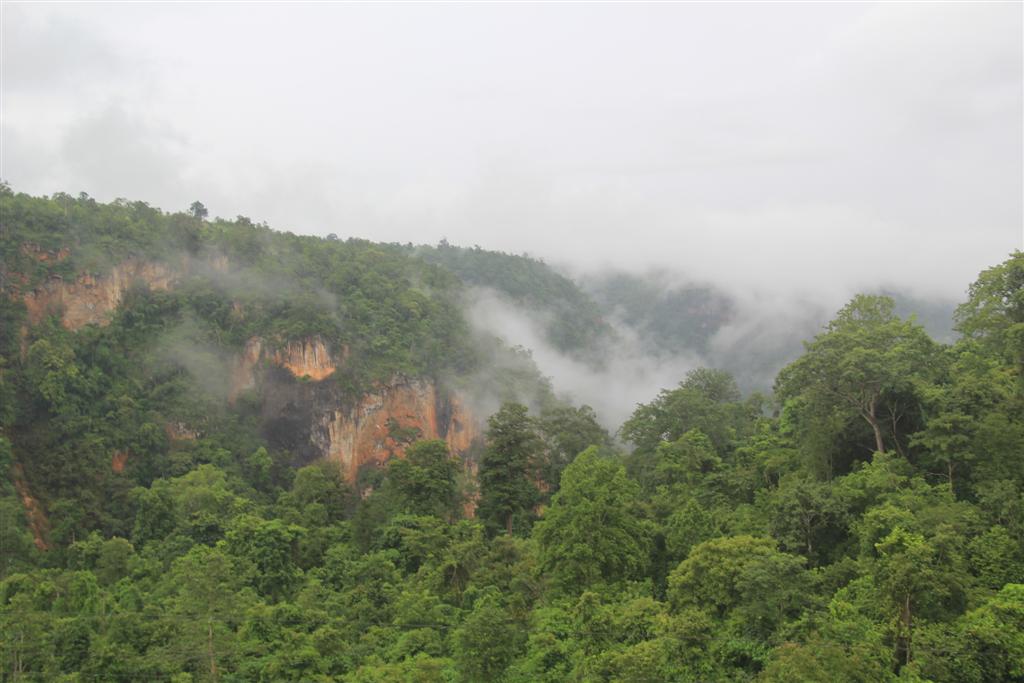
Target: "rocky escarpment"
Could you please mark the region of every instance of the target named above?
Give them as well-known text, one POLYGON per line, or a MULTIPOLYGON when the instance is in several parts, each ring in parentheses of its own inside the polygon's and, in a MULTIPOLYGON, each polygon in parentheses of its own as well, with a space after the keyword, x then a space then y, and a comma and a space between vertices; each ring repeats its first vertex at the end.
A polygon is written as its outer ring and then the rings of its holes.
MULTIPOLYGON (((230 267, 225 256, 212 256, 201 260, 183 256, 173 263, 128 259, 116 265, 104 274, 83 273, 70 282, 58 275, 51 275, 44 284, 26 293, 23 297, 27 312, 28 323, 34 326, 52 314, 60 315, 63 326, 72 331, 89 324, 106 325, 133 285, 143 283, 152 290, 168 291, 183 277, 199 267, 223 273, 230 267)), ((63 260, 69 253, 66 248, 55 252, 43 252, 36 258, 42 262, 63 260)))
POLYGON ((251 338, 233 363, 229 400, 233 402, 246 390, 255 390, 261 406, 261 419, 264 435, 273 446, 294 453, 297 465, 326 457, 339 463, 350 481, 354 482, 361 468, 380 465, 391 457, 403 457, 408 444, 420 439, 444 439, 453 455, 462 459, 469 474, 475 476, 475 465, 469 454, 482 435, 479 421, 456 393, 439 387, 432 380, 397 377, 380 384, 356 400, 345 394, 331 376, 344 367, 348 357, 348 350, 345 346, 332 353, 326 341, 318 335, 304 339, 291 341, 277 348, 262 338, 251 338))
POLYGON ((319 381, 325 379, 334 373, 338 366, 346 360, 348 353, 347 348, 342 348, 339 358, 335 359, 330 353, 326 343, 320 336, 309 339, 290 342, 283 348, 275 351, 273 359, 274 364, 283 367, 297 377, 319 381))
MULTIPOLYGON (((361 467, 369 465, 378 466, 391 457, 403 457, 407 446, 417 439, 444 439, 453 455, 466 456, 480 435, 479 424, 457 395, 440 389, 431 381, 398 378, 363 396, 357 404, 344 409, 329 411, 319 416, 313 435, 314 443, 327 457, 340 463, 349 479, 354 480, 361 467)), ((464 457, 467 469, 473 472, 472 460, 464 457)))
POLYGON ((145 282, 152 290, 168 290, 181 275, 181 271, 165 264, 131 259, 119 264, 103 275, 84 274, 69 282, 57 276, 52 276, 40 287, 26 294, 24 298, 29 324, 36 325, 51 314, 59 314, 64 328, 76 330, 88 324, 106 325, 134 282, 145 282))
POLYGON ((21 248, 23 254, 41 263, 58 263, 63 261, 71 254, 70 249, 66 247, 62 247, 58 249, 45 249, 36 244, 30 243, 24 243, 21 248))
MULTIPOLYGON (((298 465, 325 457, 341 463, 349 480, 354 482, 361 467, 379 465, 391 457, 403 457, 407 446, 416 439, 445 439, 454 456, 462 457, 471 476, 475 474, 473 460, 467 456, 482 434, 479 422, 458 395, 429 380, 398 377, 379 384, 358 399, 346 394, 331 377, 347 363, 348 347, 334 348, 319 335, 280 343, 253 336, 231 364, 227 399, 232 404, 246 390, 254 390, 260 405, 262 430, 272 446, 292 452, 298 465)), ((132 286, 142 282, 152 290, 169 290, 200 265, 205 270, 226 271, 229 265, 223 257, 200 260, 182 256, 180 262, 168 263, 128 259, 104 274, 84 274, 69 282, 56 275, 23 296, 29 325, 38 324, 48 316, 57 314, 65 328, 75 331, 88 324, 107 325, 132 286)), ((112 470, 122 471, 130 458, 127 453, 112 456, 112 470)), ((186 425, 176 425, 175 435, 168 431, 168 438, 185 435, 195 439, 195 432, 186 425)), ((67 257, 67 251, 47 253, 39 260, 58 261, 67 257)), ((237 305, 232 314, 245 315, 237 305)))
POLYGON ((246 344, 242 352, 233 362, 228 397, 229 401, 233 403, 242 391, 257 387, 261 365, 265 362, 273 366, 286 370, 294 377, 301 380, 321 381, 331 376, 337 369, 343 365, 348 356, 348 347, 341 347, 337 354, 332 354, 326 341, 320 335, 307 338, 290 341, 277 348, 271 348, 269 343, 259 337, 252 337, 246 344))

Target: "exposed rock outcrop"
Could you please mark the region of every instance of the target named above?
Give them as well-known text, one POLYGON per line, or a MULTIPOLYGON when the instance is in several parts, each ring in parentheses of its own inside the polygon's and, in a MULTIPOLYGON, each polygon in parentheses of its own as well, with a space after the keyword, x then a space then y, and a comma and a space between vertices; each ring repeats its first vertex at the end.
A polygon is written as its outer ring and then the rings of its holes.
POLYGON ((459 398, 437 389, 434 383, 424 380, 399 379, 366 395, 353 407, 343 410, 333 410, 320 417, 320 430, 314 435, 327 458, 340 462, 349 480, 353 482, 360 468, 368 464, 380 465, 390 457, 402 457, 411 440, 440 438, 446 441, 453 455, 465 457, 480 434, 478 423, 459 398))
POLYGON ((112 268, 109 273, 99 276, 85 273, 72 282, 67 282, 57 276, 53 276, 42 286, 26 294, 24 298, 30 325, 37 324, 50 314, 60 313, 63 326, 71 330, 76 330, 88 324, 106 325, 134 282, 145 282, 152 290, 169 290, 180 276, 180 271, 162 263, 130 259, 112 268))
MULTIPOLYGON (((176 264, 130 258, 112 267, 109 272, 101 275, 85 273, 70 282, 54 274, 42 285, 24 295, 29 325, 35 325, 51 314, 60 314, 62 325, 71 330, 76 330, 88 324, 106 325, 132 285, 139 282, 144 283, 152 290, 169 290, 184 276, 197 269, 222 273, 229 271, 230 265, 226 256, 214 254, 197 260, 184 254, 176 264)), ((23 245, 22 250, 42 262, 61 262, 71 254, 68 248, 53 251, 43 250, 33 245, 23 245)))
POLYGON ((257 388, 260 398, 264 434, 274 447, 294 453, 298 464, 325 457, 341 463, 349 481, 354 482, 362 466, 379 465, 391 457, 403 457, 407 446, 415 440, 440 438, 446 441, 452 454, 462 459, 469 475, 475 476, 475 462, 467 456, 482 435, 479 422, 460 397, 428 380, 397 377, 380 385, 354 402, 334 382, 324 381, 345 365, 349 353, 346 346, 332 354, 324 338, 314 336, 271 349, 268 341, 255 337, 249 340, 232 367, 229 400, 233 402, 244 390, 257 388))
POLYGON ((26 243, 21 246, 22 253, 42 263, 47 263, 51 262, 56 263, 63 261, 70 255, 70 249, 65 247, 55 250, 46 250, 35 244, 30 243, 26 243))
POLYGON ((259 367, 265 359, 269 364, 287 370, 294 378, 319 382, 331 376, 337 369, 343 365, 348 356, 348 348, 343 346, 338 354, 332 354, 325 340, 318 335, 308 338, 289 342, 282 347, 272 350, 269 344, 259 337, 254 337, 249 340, 242 352, 233 362, 228 397, 232 404, 242 392, 257 387, 259 367))
POLYGON ((283 349, 275 351, 273 358, 274 364, 285 368, 298 378, 307 378, 317 381, 322 380, 334 373, 337 368, 337 362, 344 362, 348 350, 344 348, 338 361, 332 357, 324 340, 319 335, 305 340, 289 342, 283 349))
POLYGON ((173 442, 190 441, 196 440, 199 436, 199 432, 183 422, 179 421, 165 423, 164 430, 169 441, 173 442))
POLYGON ((129 458, 129 451, 123 449, 117 450, 112 454, 111 466, 113 473, 123 473, 129 458))
MULTIPOLYGON (((259 337, 252 337, 232 364, 227 399, 233 404, 244 390, 257 389, 261 406, 263 431, 273 446, 294 453, 298 464, 326 456, 343 464, 348 479, 354 482, 362 466, 379 465, 391 457, 403 457, 407 446, 416 439, 445 439, 453 455, 461 458, 470 477, 476 474, 475 462, 468 455, 481 438, 481 424, 458 396, 428 380, 400 378, 382 384, 353 403, 336 383, 325 381, 346 364, 349 351, 345 346, 332 351, 327 341, 318 335, 281 344, 259 337)), ((224 272, 231 266, 225 257, 213 256, 198 262, 183 256, 179 265, 129 259, 102 275, 85 274, 70 282, 53 275, 45 284, 24 295, 30 325, 38 324, 49 315, 60 314, 63 326, 73 331, 89 324, 106 325, 134 283, 144 283, 152 290, 171 290, 179 280, 197 267, 224 272)), ((167 437, 172 440, 194 439, 198 434, 183 424, 166 425, 167 437)), ((42 261, 59 261, 69 256, 66 250, 49 253, 35 248, 31 254, 42 261)), ((111 468, 116 472, 123 471, 130 454, 119 451, 112 456, 111 468)), ((232 305, 232 316, 245 316, 241 304, 232 305)))

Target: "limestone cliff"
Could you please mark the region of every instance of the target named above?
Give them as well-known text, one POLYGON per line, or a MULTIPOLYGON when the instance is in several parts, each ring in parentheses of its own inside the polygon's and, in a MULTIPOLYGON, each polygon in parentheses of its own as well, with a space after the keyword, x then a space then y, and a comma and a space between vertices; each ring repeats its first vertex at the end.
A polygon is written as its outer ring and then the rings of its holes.
POLYGON ((42 263, 58 263, 65 260, 70 254, 70 248, 64 247, 54 250, 46 250, 36 244, 27 243, 22 245, 21 249, 22 253, 42 263))
POLYGON ((331 353, 325 340, 320 335, 291 341, 279 348, 270 351, 268 342, 259 337, 252 337, 246 344, 242 352, 232 363, 230 386, 228 390, 229 401, 233 403, 241 392, 256 387, 260 365, 265 360, 274 366, 285 369, 295 378, 319 382, 331 376, 337 369, 343 365, 348 355, 348 347, 342 347, 337 355, 331 353))
POLYGON ((33 325, 42 321, 46 316, 56 313, 61 315, 62 325, 71 330, 76 330, 88 324, 106 325, 134 282, 145 282, 152 290, 169 290, 180 276, 180 271, 162 263, 130 259, 112 268, 109 273, 99 276, 85 273, 70 283, 57 276, 51 277, 44 285, 28 293, 24 297, 29 323, 33 325))
POLYGON ((113 451, 111 462, 112 471, 116 473, 123 473, 130 456, 130 451, 123 449, 113 451))
MULTIPOLYGON (((347 364, 348 347, 332 350, 326 339, 314 336, 283 342, 253 336, 231 364, 227 400, 233 404, 242 392, 255 389, 260 404, 263 432, 272 446, 295 454, 297 465, 324 457, 338 461, 344 468, 348 479, 354 482, 361 467, 381 464, 390 457, 402 457, 413 440, 438 438, 446 440, 453 455, 462 459, 468 474, 475 477, 475 464, 469 453, 481 438, 481 425, 459 396, 425 379, 394 378, 355 400, 328 379, 347 364)), ((70 282, 55 276, 23 297, 31 326, 56 313, 65 327, 74 331, 88 324, 106 325, 134 283, 144 283, 152 290, 169 290, 198 266, 224 272, 230 266, 224 257, 195 260, 184 257, 174 264, 128 259, 104 274, 84 274, 70 282)), ((166 427, 169 440, 195 439, 198 434, 186 425, 176 423, 166 427)), ((40 261, 60 261, 67 257, 68 251, 46 252, 37 249, 32 252, 40 261)), ((119 451, 112 456, 111 468, 116 472, 123 471, 130 454, 119 451)), ((244 317, 244 311, 238 303, 232 307, 232 316, 244 317)))
POLYGON ((340 359, 336 360, 332 357, 324 340, 317 336, 309 339, 290 342, 282 349, 275 351, 273 358, 274 364, 286 368, 295 376, 299 378, 307 378, 317 381, 323 380, 335 372, 338 362, 344 362, 347 350, 343 349, 340 359))
POLYGON ((168 440, 172 442, 193 441, 199 437, 199 432, 184 422, 178 421, 169 422, 164 425, 164 430, 168 440))
MULTIPOLYGON (((328 411, 319 418, 319 429, 313 437, 326 457, 340 462, 350 482, 354 481, 360 468, 368 464, 379 465, 392 456, 403 457, 406 448, 413 440, 438 438, 446 441, 453 456, 466 456, 480 433, 478 422, 457 396, 439 390, 434 383, 424 380, 397 379, 367 394, 351 408, 328 411)), ((469 459, 463 459, 470 470, 469 459)))
POLYGON ((255 389, 260 401, 264 434, 273 446, 294 453, 298 464, 324 457, 333 459, 342 465, 348 479, 354 482, 361 467, 381 464, 390 457, 402 457, 408 444, 417 439, 445 439, 453 455, 462 458, 469 475, 475 477, 475 463, 466 457, 481 436, 480 423, 457 394, 441 389, 430 380, 395 377, 354 401, 343 394, 337 384, 326 380, 345 365, 348 355, 347 347, 332 354, 326 341, 318 336, 293 341, 274 349, 269 341, 256 337, 249 340, 241 354, 233 361, 229 401, 234 402, 243 391, 255 389))
MULTIPOLYGON (((71 330, 76 330, 88 324, 106 325, 134 283, 144 283, 152 290, 168 291, 183 277, 197 269, 225 272, 231 267, 226 256, 213 254, 199 260, 185 255, 171 263, 130 258, 114 266, 104 274, 83 273, 70 282, 57 275, 52 275, 44 284, 25 294, 23 298, 27 311, 28 323, 33 326, 52 314, 60 314, 62 325, 71 330)), ((71 252, 66 248, 55 251, 43 251, 31 244, 22 248, 41 262, 58 262, 64 260, 71 252)))

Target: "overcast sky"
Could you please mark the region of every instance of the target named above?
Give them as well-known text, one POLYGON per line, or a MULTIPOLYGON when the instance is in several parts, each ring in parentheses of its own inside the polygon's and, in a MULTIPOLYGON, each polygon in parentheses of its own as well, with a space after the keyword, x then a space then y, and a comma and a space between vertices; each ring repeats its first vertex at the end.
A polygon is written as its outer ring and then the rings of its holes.
POLYGON ((217 216, 244 215, 293 232, 433 244, 439 240, 532 254, 578 268, 667 266, 690 276, 773 290, 843 291, 886 283, 958 298, 980 270, 1003 260, 1022 243, 1022 30, 1022 3, 756 4, 27 4, 2 2, 2 177, 20 192, 85 191, 102 200, 124 197, 179 211, 198 198, 217 216))

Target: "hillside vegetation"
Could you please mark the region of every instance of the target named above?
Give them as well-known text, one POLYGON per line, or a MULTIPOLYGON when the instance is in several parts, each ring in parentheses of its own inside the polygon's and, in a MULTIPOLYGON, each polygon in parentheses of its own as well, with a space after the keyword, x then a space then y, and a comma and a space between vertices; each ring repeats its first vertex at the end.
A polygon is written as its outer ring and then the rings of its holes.
MULTIPOLYGON (((600 305, 538 261, 445 245, 424 248, 297 236, 240 218, 208 220, 201 205, 171 215, 137 202, 102 204, 84 196, 33 197, 0 191, 0 523, 0 681, 624 681, 1022 681, 1024 671, 1024 253, 982 272, 956 313, 957 341, 940 344, 884 295, 857 295, 779 373, 771 396, 742 393, 728 371, 703 367, 672 378, 611 435, 588 408, 562 402, 525 355, 471 327, 463 311, 468 286, 489 286, 525 306, 554 310, 547 333, 566 353, 593 354, 590 339, 611 339, 600 305), (345 428, 370 445, 352 451, 336 433, 345 428)), ((712 291, 657 301, 637 288, 637 325, 652 315, 715 321, 712 291)))

